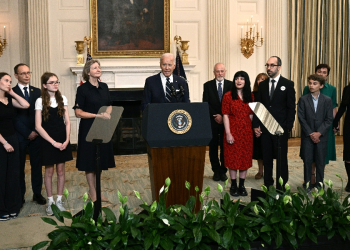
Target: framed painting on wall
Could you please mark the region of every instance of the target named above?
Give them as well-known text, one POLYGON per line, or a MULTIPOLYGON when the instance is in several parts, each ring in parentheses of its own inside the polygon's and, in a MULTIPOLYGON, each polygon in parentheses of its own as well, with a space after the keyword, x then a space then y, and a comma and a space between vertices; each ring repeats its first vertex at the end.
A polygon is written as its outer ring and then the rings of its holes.
POLYGON ((162 54, 170 51, 170 0, 90 0, 91 32, 92 39, 91 46, 91 55, 96 58, 115 57, 158 57, 162 54))

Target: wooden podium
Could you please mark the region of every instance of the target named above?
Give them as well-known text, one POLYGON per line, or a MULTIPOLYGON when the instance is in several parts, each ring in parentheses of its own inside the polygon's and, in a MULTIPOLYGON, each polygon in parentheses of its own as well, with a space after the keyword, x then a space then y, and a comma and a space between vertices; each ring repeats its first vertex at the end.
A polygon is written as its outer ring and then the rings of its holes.
MULTIPOLYGON (((167 200, 167 206, 177 204, 181 204, 185 205, 189 197, 189 192, 184 185, 187 180, 191 185, 190 191, 191 195, 196 196, 195 187, 198 186, 199 190, 198 196, 202 192, 206 147, 209 143, 212 137, 208 103, 168 103, 166 104, 149 104, 143 112, 142 130, 142 134, 147 143, 149 167, 152 193, 152 200, 159 200, 159 191, 163 186, 167 177, 171 179, 167 200), (184 133, 185 126, 188 131, 184 133), (190 129, 187 128, 191 122, 190 129)), ((200 203, 197 198, 196 210, 200 209, 200 203)))

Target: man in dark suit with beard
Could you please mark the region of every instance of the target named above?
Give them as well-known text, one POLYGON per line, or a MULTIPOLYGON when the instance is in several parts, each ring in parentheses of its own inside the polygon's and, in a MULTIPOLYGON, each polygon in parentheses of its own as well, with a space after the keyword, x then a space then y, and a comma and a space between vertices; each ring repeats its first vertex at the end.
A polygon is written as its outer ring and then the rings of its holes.
POLYGON ((153 103, 163 103, 190 102, 189 95, 188 85, 185 79, 175 75, 173 75, 173 71, 175 68, 175 59, 173 54, 169 53, 166 53, 161 56, 160 60, 160 64, 161 72, 157 74, 147 78, 145 84, 143 94, 143 98, 141 104, 141 109, 144 110, 148 104, 153 103))
POLYGON ((29 68, 26 64, 20 63, 14 67, 14 73, 18 83, 13 89, 14 92, 27 100, 30 105, 29 109, 17 109, 17 115, 15 121, 15 128, 18 136, 20 148, 20 182, 22 197, 23 198, 22 202, 24 203, 24 196, 26 191, 25 176, 25 167, 27 147, 29 152, 31 169, 31 181, 33 193, 33 200, 42 205, 46 204, 46 199, 41 194, 42 184, 43 180, 42 175, 42 170, 40 148, 40 141, 38 133, 35 130, 35 111, 34 109, 36 100, 41 96, 41 90, 30 85, 31 72, 29 68))
POLYGON ((203 98, 203 102, 207 102, 209 106, 209 111, 211 120, 212 138, 209 144, 209 156, 213 172, 214 172, 213 181, 226 181, 227 179, 226 173, 227 169, 224 163, 223 145, 224 129, 223 120, 221 108, 222 108, 222 98, 224 94, 232 89, 233 82, 225 79, 225 75, 226 71, 224 64, 220 63, 215 64, 213 74, 214 72, 215 77, 213 80, 209 81, 204 84, 203 98), (218 154, 218 148, 220 144, 220 161, 218 154))
MULTIPOLYGON (((276 56, 271 56, 266 64, 267 73, 269 78, 260 83, 257 95, 257 102, 261 102, 267 109, 284 130, 283 136, 280 136, 281 154, 281 176, 284 182, 287 183, 289 178, 288 169, 287 153, 288 151, 288 135, 292 128, 294 123, 296 110, 294 82, 291 81, 281 76, 280 71, 282 63, 280 58, 276 56)), ((253 124, 254 132, 257 137, 261 136, 264 170, 265 171, 264 178, 264 183, 267 187, 274 184, 273 173, 273 162, 274 154, 277 155, 277 136, 270 134, 267 130, 261 123, 256 116, 253 117, 253 124)), ((277 186, 279 188, 278 183, 277 186)))

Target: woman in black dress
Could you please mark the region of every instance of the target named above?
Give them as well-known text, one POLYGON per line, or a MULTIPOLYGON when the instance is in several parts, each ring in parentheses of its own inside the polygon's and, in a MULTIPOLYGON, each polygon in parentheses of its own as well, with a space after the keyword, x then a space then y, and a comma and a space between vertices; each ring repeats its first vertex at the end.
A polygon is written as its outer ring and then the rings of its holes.
POLYGON ((59 84, 58 77, 54 73, 46 72, 41 76, 41 97, 36 100, 35 107, 35 125, 36 131, 41 135, 41 143, 42 165, 45 166, 45 172, 44 181, 48 199, 48 205, 46 211, 49 216, 53 216, 51 205, 54 204, 62 211, 66 210, 63 205, 62 198, 65 181, 65 162, 73 159, 70 143, 70 123, 69 114, 67 108, 68 105, 66 97, 61 95, 60 91, 58 90, 59 84), (52 191, 52 179, 55 164, 56 164, 57 180, 57 198, 55 203, 54 201, 52 191))
MULTIPOLYGON (((263 165, 261 143, 261 138, 259 137, 253 136, 253 159, 257 160, 258 165, 259 169, 257 174, 255 175, 255 179, 261 179, 263 176, 263 165)), ((253 89, 254 98, 256 101, 258 89, 260 82, 261 82, 268 78, 268 75, 265 73, 259 73, 256 78, 253 89)))
MULTIPOLYGON (((87 180, 89 187, 89 195, 94 202, 97 198, 96 193, 96 184, 95 161, 96 152, 95 145, 91 142, 86 142, 86 137, 95 119, 110 119, 110 114, 112 110, 111 101, 107 84, 99 81, 101 76, 100 61, 92 59, 85 64, 83 71, 83 77, 86 82, 78 87, 76 97, 74 109, 76 117, 81 118, 79 126, 77 158, 77 167, 79 171, 85 171, 87 180), (99 113, 99 109, 103 106, 108 106, 103 112, 99 113)), ((115 167, 113 148, 111 140, 109 143, 102 143, 100 147, 100 154, 101 170, 106 170, 115 167)), ((108 199, 101 194, 101 201, 108 201, 108 199)))
POLYGON ((343 129, 343 142, 344 146, 343 151, 343 159, 345 163, 345 166, 348 177, 348 182, 345 188, 345 192, 350 192, 350 114, 348 114, 348 113, 350 109, 350 85, 349 85, 344 88, 343 92, 342 101, 338 111, 333 122, 333 126, 334 130, 335 133, 339 131, 339 121, 342 116, 346 110, 347 113, 345 117, 343 129))
POLYGON ((19 150, 19 145, 17 136, 14 128, 13 121, 16 115, 15 108, 29 109, 29 103, 14 92, 11 87, 11 79, 10 75, 4 72, 0 72, 0 142, 2 146, 0 150, 0 221, 5 221, 17 217, 22 205, 22 199, 20 185, 20 173, 19 150))

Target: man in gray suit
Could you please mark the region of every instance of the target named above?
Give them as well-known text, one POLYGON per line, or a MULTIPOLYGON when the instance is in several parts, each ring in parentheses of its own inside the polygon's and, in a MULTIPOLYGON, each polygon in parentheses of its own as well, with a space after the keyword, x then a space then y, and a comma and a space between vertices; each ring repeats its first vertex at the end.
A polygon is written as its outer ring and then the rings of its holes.
POLYGON ((332 123, 333 117, 332 108, 333 110, 332 99, 320 93, 320 89, 324 87, 325 82, 324 78, 315 74, 308 77, 308 85, 310 90, 310 94, 305 95, 300 98, 298 104, 298 116, 302 131, 301 138, 301 144, 300 153, 304 163, 304 183, 303 185, 307 192, 311 192, 311 186, 306 185, 311 181, 312 167, 312 163, 316 162, 316 186, 319 190, 322 182, 323 185, 325 161, 325 157, 327 152, 328 131, 332 123))

